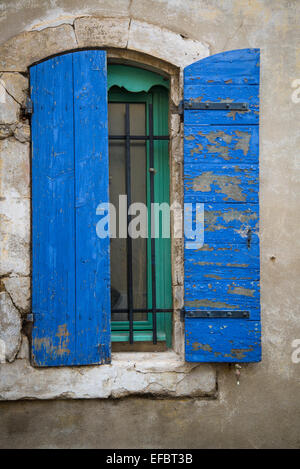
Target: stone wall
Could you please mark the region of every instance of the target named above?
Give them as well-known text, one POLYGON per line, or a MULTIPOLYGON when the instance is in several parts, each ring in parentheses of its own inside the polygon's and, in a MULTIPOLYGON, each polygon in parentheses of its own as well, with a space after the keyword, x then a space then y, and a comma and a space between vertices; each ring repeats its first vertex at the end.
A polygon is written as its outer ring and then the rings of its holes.
POLYGON ((2 87, 0 109, 0 162, 1 174, 0 197, 1 235, 0 280, 0 338, 5 344, 6 361, 11 362, 16 358, 22 343, 21 331, 23 322, 30 310, 30 161, 29 157, 30 141, 30 129, 29 122, 21 118, 21 107, 24 106, 29 85, 28 80, 21 73, 7 73, 0 73, 0 87, 2 87))

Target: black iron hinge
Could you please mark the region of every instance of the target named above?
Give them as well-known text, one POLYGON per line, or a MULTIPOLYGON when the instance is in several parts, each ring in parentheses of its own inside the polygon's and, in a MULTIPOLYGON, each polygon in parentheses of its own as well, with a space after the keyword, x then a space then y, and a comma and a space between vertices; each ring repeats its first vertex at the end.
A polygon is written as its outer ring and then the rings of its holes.
POLYGON ((215 318, 232 319, 248 319, 250 316, 249 311, 232 310, 214 311, 187 311, 186 312, 184 308, 182 308, 180 317, 182 322, 185 318, 196 318, 211 319, 215 318))
POLYGON ((33 103, 31 99, 32 98, 27 97, 26 99, 25 106, 24 105, 21 109, 22 118, 25 119, 31 118, 31 117, 33 113, 33 103))
POLYGON ((238 111, 248 111, 249 109, 248 103, 244 103, 212 102, 204 102, 204 103, 192 101, 181 101, 178 110, 179 114, 183 114, 184 110, 212 110, 219 111, 217 110, 238 111))

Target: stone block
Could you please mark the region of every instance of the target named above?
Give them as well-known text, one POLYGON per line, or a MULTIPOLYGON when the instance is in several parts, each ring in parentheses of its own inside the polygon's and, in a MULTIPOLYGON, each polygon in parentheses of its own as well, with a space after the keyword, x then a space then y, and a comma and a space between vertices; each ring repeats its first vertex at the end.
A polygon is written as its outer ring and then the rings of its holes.
POLYGON ((182 68, 209 55, 209 49, 207 45, 198 41, 184 38, 182 36, 171 31, 157 26, 134 20, 131 21, 129 35, 128 48, 134 50, 146 53, 152 56, 160 58, 169 62, 182 68))
POLYGON ((98 46, 125 48, 128 40, 129 26, 129 18, 98 18, 84 17, 76 20, 75 19, 74 26, 79 47, 98 46))
POLYGON ((49 56, 68 50, 77 49, 77 44, 73 27, 66 24, 51 28, 47 28, 40 31, 30 31, 24 32, 15 36, 0 46, 0 71, 14 71, 25 72, 30 65, 49 56))
POLYGON ((8 293, 3 290, 0 294, 0 338, 1 356, 0 358, 2 362, 5 354, 5 361, 11 362, 14 360, 19 349, 21 341, 21 319, 18 311, 13 304, 10 297, 8 293))

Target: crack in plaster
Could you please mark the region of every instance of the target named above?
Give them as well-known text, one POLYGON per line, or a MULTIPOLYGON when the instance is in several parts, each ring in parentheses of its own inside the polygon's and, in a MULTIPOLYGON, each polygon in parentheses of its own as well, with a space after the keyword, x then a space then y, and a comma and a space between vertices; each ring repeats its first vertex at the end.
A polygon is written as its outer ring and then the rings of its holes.
MULTIPOLYGON (((132 18, 130 18, 128 28, 128 33, 127 40, 125 48, 126 48, 127 50, 128 46, 130 35, 131 26, 132 22, 132 18)), ((131 2, 132 4, 132 0, 131 0, 131 2)))
POLYGON ((17 355, 18 355, 21 348, 22 342, 22 335, 21 333, 22 329, 22 325, 23 319, 22 321, 22 316, 18 307, 17 307, 12 299, 11 294, 6 290, 5 286, 1 280, 0 285, 0 293, 6 293, 13 306, 16 310, 18 314, 19 314, 21 327, 20 328, 18 337, 16 349, 11 359, 7 360, 8 364, 13 362, 17 359, 17 355))
POLYGON ((22 318, 23 313, 21 308, 18 307, 15 303, 10 292, 6 289, 4 282, 3 283, 2 279, 8 278, 10 277, 3 277, 2 275, 0 282, 0 291, 7 293, 13 305, 18 312, 21 318, 22 318))
MULTIPOLYGON (((5 83, 2 79, 2 85, 7 94, 21 107, 22 107, 22 105, 8 90, 5 85, 5 83)), ((0 80, 1 78, 4 74, 6 72, 2 72, 0 76, 0 80)), ((19 73, 17 72, 9 72, 12 73, 19 73)))
POLYGON ((27 315, 30 314, 30 311, 17 305, 12 296, 9 290, 7 289, 3 280, 8 279, 16 278, 17 279, 28 278, 32 276, 28 275, 29 276, 21 275, 16 275, 18 276, 12 275, 13 276, 7 275, 2 275, 0 279, 0 291, 3 291, 7 293, 13 305, 17 310, 19 313, 22 320, 26 319, 27 315))

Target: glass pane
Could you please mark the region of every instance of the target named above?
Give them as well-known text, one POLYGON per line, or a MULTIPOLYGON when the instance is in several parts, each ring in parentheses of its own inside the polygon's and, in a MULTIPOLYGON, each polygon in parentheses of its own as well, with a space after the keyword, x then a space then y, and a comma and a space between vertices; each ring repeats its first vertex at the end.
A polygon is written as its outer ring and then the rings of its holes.
POLYGON ((138 136, 145 135, 146 133, 146 121, 145 104, 143 103, 131 103, 130 106, 130 134, 133 135, 138 136))
POLYGON ((125 114, 126 110, 125 103, 109 103, 108 106, 108 127, 109 135, 125 135, 125 114))
MULTIPOLYGON (((117 237, 111 239, 110 250, 111 248, 111 309, 125 309, 128 307, 127 302, 127 250, 126 239, 121 239, 117 237)), ((125 163, 125 144, 124 140, 110 140, 109 145, 109 180, 110 202, 116 207, 117 233, 119 232, 118 222, 119 218, 118 210, 119 206, 119 194, 126 194, 125 163)), ((108 112, 109 110, 109 135, 122 135, 125 131, 125 105, 117 103, 109 103, 108 112)), ((123 313, 112 313, 112 320, 127 320, 127 315, 123 313)))
MULTIPOLYGON (((128 305, 127 284, 127 239, 111 238, 111 293, 112 309, 126 309, 128 305)), ((109 146, 110 168, 110 201, 116 207, 117 221, 117 236, 119 231, 118 222, 119 195, 126 194, 126 149, 124 140, 110 140, 109 146)), ((132 239, 133 309, 147 308, 147 240, 143 238, 132 239)), ((145 141, 131 141, 130 152, 130 169, 131 175, 131 203, 138 202, 146 205, 146 170, 147 162, 145 141)), ((109 135, 125 135, 125 116, 126 108, 125 103, 109 103, 109 135)), ((130 135, 146 135, 146 125, 145 104, 130 104, 130 135)), ((112 321, 127 321, 129 315, 122 313, 112 313, 112 321)), ((134 321, 147 320, 147 313, 134 313, 134 321)))

